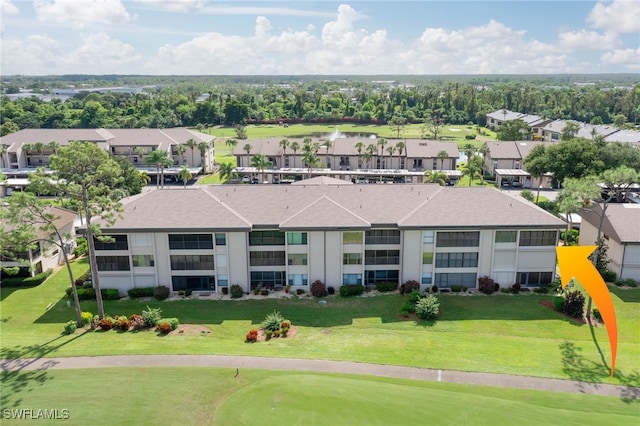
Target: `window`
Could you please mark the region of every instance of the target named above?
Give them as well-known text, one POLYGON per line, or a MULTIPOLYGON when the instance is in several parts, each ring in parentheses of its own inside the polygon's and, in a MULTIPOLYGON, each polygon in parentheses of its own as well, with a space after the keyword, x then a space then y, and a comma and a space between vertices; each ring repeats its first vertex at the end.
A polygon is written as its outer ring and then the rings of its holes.
POLYGON ((470 232, 438 232, 437 237, 437 247, 479 247, 479 237, 480 233, 478 232, 468 231, 470 232))
POLYGON ((430 230, 428 231, 423 231, 423 244, 432 244, 434 241, 434 231, 430 230))
POLYGON ((109 242, 104 242, 94 237, 95 250, 128 250, 128 243, 126 235, 110 235, 113 241, 109 242))
POLYGON ((174 270, 214 270, 214 260, 213 255, 170 255, 171 269, 174 270))
POLYGON ((292 253, 288 254, 288 265, 292 266, 299 265, 307 265, 307 254, 290 254, 292 253))
POLYGON ((174 250, 203 249, 213 249, 213 239, 211 234, 169 234, 169 248, 174 250))
POLYGON ((252 271, 251 274, 251 288, 253 289, 260 286, 264 287, 285 286, 285 275, 286 275, 284 271, 252 271))
MULTIPOLYGON (((35 259, 41 255, 43 242, 37 242, 34 248, 31 249, 31 259, 35 259)), ((27 259, 28 261, 28 256, 27 259)))
POLYGON ((308 283, 308 275, 306 274, 289 274, 288 277, 288 284, 291 285, 307 285, 308 283))
POLYGON ((478 252, 468 252, 466 253, 436 253, 436 268, 456 268, 477 267, 478 259, 478 252))
POLYGON ((365 236, 365 244, 400 244, 400 230, 373 230, 371 231, 366 231, 365 236))
POLYGON ((172 283, 173 291, 176 291, 189 289, 194 290, 215 290, 215 277, 211 276, 172 276, 172 283))
POLYGON ((365 264, 370 265, 387 265, 391 264, 395 265, 399 264, 399 250, 365 250, 365 264))
POLYGON ((285 251, 251 251, 250 254, 250 266, 266 266, 285 265, 285 251))
POLYGON ((153 267, 154 265, 154 256, 152 255, 134 255, 132 256, 133 266, 136 267, 153 267))
POLYGON ((474 288, 476 284, 476 273, 435 273, 435 284, 439 287, 450 287, 454 285, 459 285, 468 288, 474 288))
POLYGON ((345 285, 361 285, 362 283, 362 274, 343 274, 343 280, 342 284, 345 285))
POLYGON ((343 244, 362 244, 363 238, 362 232, 357 231, 355 232, 343 232, 343 244))
POLYGON ((495 238, 495 242, 498 243, 512 243, 516 242, 517 233, 518 232, 514 230, 512 231, 496 231, 495 238))
POLYGON ((432 273, 430 272, 423 272, 421 276, 421 284, 432 284, 432 273))
POLYGON ((552 272, 519 272, 517 275, 518 279, 517 280, 518 284, 528 286, 540 286, 545 285, 551 283, 552 279, 552 272))
POLYGON ((358 265, 362 264, 362 254, 360 253, 343 253, 343 265, 358 265))
POLYGON ((97 267, 98 271, 129 271, 130 269, 129 256, 96 256, 97 267))
POLYGON ((226 234, 222 233, 215 233, 215 244, 218 246, 225 246, 226 244, 226 234))
POLYGON ((305 232, 288 232, 287 235, 287 243, 290 245, 306 245, 307 243, 307 233, 305 232))
POLYGON ((374 284, 379 281, 393 281, 398 282, 399 278, 399 270, 377 270, 375 271, 365 271, 366 280, 366 284, 370 285, 374 284))
POLYGON ((266 245, 285 245, 285 233, 280 231, 253 231, 249 233, 249 246, 266 245))
POLYGON ((557 231, 520 231, 520 246, 555 246, 556 244, 557 231))
POLYGON ((219 274, 218 277, 218 286, 221 287, 228 287, 228 275, 226 274, 219 274))
POLYGON ((431 252, 423 252, 422 257, 422 264, 432 264, 433 262, 433 253, 431 252))

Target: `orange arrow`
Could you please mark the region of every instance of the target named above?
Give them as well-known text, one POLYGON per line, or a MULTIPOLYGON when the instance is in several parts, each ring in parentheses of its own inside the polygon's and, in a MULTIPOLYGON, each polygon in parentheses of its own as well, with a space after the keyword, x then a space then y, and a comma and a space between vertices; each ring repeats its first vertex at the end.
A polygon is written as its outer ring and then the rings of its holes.
POLYGON ((562 287, 564 288, 569 282, 573 278, 580 282, 595 303, 603 319, 609 337, 611 353, 611 377, 613 377, 615 366, 617 351, 617 321, 614 307, 612 299, 608 289, 600 274, 588 259, 589 255, 595 250, 597 246, 566 246, 556 248, 561 278, 562 287))

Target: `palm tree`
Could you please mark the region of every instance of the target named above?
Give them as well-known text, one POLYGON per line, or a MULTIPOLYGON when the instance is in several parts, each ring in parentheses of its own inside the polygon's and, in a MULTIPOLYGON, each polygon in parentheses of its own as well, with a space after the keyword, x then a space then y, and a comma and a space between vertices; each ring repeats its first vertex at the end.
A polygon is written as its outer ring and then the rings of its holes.
POLYGON ((393 158, 393 156, 396 150, 396 146, 394 145, 392 145, 386 148, 386 150, 390 156, 390 164, 385 168, 392 168, 393 158))
POLYGON ((251 144, 248 143, 243 146, 243 150, 247 153, 247 167, 249 166, 250 162, 249 156, 253 147, 251 144))
POLYGON ((185 143, 186 146, 191 149, 191 154, 192 160, 190 164, 191 166, 195 166, 194 159, 194 151, 197 146, 197 141, 192 138, 189 138, 185 143))
POLYGON ((424 174, 427 178, 427 182, 430 183, 436 183, 440 185, 441 186, 446 186, 447 180, 448 180, 448 176, 444 173, 440 171, 428 170, 424 172, 424 174))
POLYGON ((377 141, 377 144, 380 148, 380 155, 383 156, 384 154, 384 150, 387 143, 387 140, 383 138, 382 138, 377 141))
POLYGON ((294 154, 294 159, 293 157, 294 162, 294 166, 293 166, 295 169, 296 156, 297 150, 301 149, 300 148, 299 142, 295 141, 290 144, 290 148, 291 148, 294 154))
POLYGON ((226 182, 231 179, 235 176, 237 176, 237 175, 234 164, 233 163, 227 162, 222 162, 224 163, 220 163, 219 170, 220 178, 226 182))
POLYGON ((185 155, 187 148, 188 147, 184 144, 178 144, 176 148, 176 149, 178 153, 181 158, 181 164, 184 165, 185 163, 185 155))
POLYGON ((282 149, 281 157, 281 161, 280 168, 284 167, 284 158, 286 154, 286 150, 289 145, 289 143, 288 139, 284 138, 285 139, 280 140, 279 145, 282 149))
POLYGON ((315 153, 311 148, 310 150, 306 150, 303 155, 302 160, 307 166, 308 170, 308 177, 311 177, 311 172, 312 168, 317 167, 319 160, 319 159, 315 153))
POLYGON ((358 168, 361 168, 361 161, 362 151, 364 147, 364 143, 360 141, 358 141, 355 145, 358 155, 358 168))
POLYGON ((462 176, 469 176, 469 186, 471 186, 474 179, 482 177, 482 162, 481 157, 477 156, 472 156, 467 162, 465 166, 461 168, 462 170, 462 176))
POLYGON ((207 172, 206 155, 207 152, 211 146, 209 142, 201 141, 203 142, 201 142, 197 144, 197 148, 199 149, 201 158, 201 163, 203 170, 203 174, 207 172))
POLYGON ((45 147, 45 144, 41 142, 36 142, 33 146, 33 148, 37 153, 40 160, 42 159, 42 153, 45 147))
POLYGON ((476 149, 474 145, 470 143, 466 143, 462 148, 462 150, 465 154, 467 159, 468 162, 476 152, 476 149))
POLYGON ((193 176, 192 175, 192 174, 187 166, 183 164, 178 174, 178 176, 183 182, 183 189, 184 187, 186 190, 186 186, 187 182, 191 180, 193 176))
POLYGON ((369 163, 372 159, 374 155, 377 155, 377 145, 373 144, 369 144, 366 148, 366 153, 371 155, 370 156, 369 161, 367 161, 367 168, 369 168, 369 163))
POLYGON ((172 165, 172 162, 167 151, 163 150, 155 150, 150 153, 150 155, 146 158, 145 163, 149 165, 155 165, 157 173, 156 174, 157 188, 159 188, 161 184, 163 189, 164 185, 164 168, 172 165), (162 184, 159 183, 162 182, 162 184))
POLYGON ((56 141, 50 141, 47 145, 47 146, 52 152, 52 154, 57 155, 60 144, 56 141))
POLYGON ((367 170, 369 167, 370 163, 371 159, 372 161, 373 155, 368 149, 362 156, 362 157, 364 161, 367 166, 367 170))
POLYGON ((449 156, 446 150, 440 150, 437 154, 437 158, 439 158, 441 163, 440 166, 440 170, 443 170, 443 165, 444 159, 448 159, 449 157, 449 156))
POLYGON ((259 169, 260 177, 260 183, 264 182, 264 169, 272 166, 272 164, 267 158, 264 154, 256 154, 252 157, 251 166, 259 169))
MULTIPOLYGON (((406 144, 404 141, 400 141, 396 143, 396 149, 397 147, 399 157, 402 157, 406 144)), ((399 168, 401 168, 400 165, 401 161, 399 161, 399 168)))

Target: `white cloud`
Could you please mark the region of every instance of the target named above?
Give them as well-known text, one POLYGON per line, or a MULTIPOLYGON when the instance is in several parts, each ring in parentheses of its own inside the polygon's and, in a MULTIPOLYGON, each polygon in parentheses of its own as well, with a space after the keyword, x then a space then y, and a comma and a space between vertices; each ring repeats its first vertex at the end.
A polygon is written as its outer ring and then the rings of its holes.
POLYGON ((107 24, 114 25, 129 22, 131 17, 120 0, 34 0, 34 7, 38 18, 41 22, 63 24, 71 26, 75 28, 84 28, 89 27, 93 24, 107 24))
MULTIPOLYGON (((640 71, 640 48, 634 49, 629 48, 627 49, 616 49, 611 52, 606 53, 601 56, 602 63, 614 65, 625 67, 627 71, 630 70, 640 71)), ((619 71, 625 71, 624 69, 619 71)))
POLYGON ((19 13, 19 11, 17 7, 10 1, 12 0, 0 0, 0 13, 3 15, 14 15, 19 13))
POLYGON ((585 20, 596 28, 600 28, 617 33, 629 33, 640 32, 640 2, 636 0, 615 0, 610 3, 597 3, 585 20))
POLYGON ((119 40, 111 38, 108 34, 101 33, 82 34, 80 46, 69 53, 65 58, 68 64, 75 68, 79 64, 92 64, 96 73, 100 74, 123 73, 122 67, 127 65, 140 59, 134 47, 119 40))
POLYGON ((256 20, 255 33, 256 37, 261 38, 268 37, 270 32, 272 28, 271 24, 269 20, 263 16, 259 16, 256 20))
POLYGON ((157 8, 162 10, 166 10, 176 12, 193 12, 201 10, 206 6, 206 0, 135 0, 139 3, 146 4, 157 8))
POLYGON ((603 50, 611 49, 620 46, 621 42, 613 32, 606 32, 603 34, 593 31, 588 31, 583 29, 579 31, 562 32, 558 35, 558 39, 561 46, 568 49, 603 50))

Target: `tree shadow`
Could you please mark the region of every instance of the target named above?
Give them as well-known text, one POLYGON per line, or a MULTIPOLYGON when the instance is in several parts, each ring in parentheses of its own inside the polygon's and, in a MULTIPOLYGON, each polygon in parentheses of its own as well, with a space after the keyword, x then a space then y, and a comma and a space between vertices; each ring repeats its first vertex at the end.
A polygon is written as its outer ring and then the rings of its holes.
POLYGON ((31 370, 29 367, 49 353, 81 337, 84 333, 59 343, 58 342, 64 335, 59 336, 41 345, 6 347, 0 348, 0 362, 2 390, 0 397, 0 405, 3 409, 18 408, 22 405, 21 393, 30 391, 37 386, 42 386, 53 378, 48 375, 47 370, 55 366, 59 362, 52 360, 46 361, 36 369, 31 370))
MULTIPOLYGON (((597 389, 601 387, 604 382, 609 380, 610 374, 610 369, 606 362, 600 363, 594 362, 585 358, 581 353, 583 349, 577 346, 573 342, 564 341, 559 347, 562 359, 563 371, 571 380, 579 382, 578 389, 584 393, 588 393, 588 388, 597 389)), ((616 369, 614 375, 622 385, 619 396, 626 403, 640 403, 640 374, 636 371, 629 374, 623 374, 620 370, 616 369)), ((600 351, 601 359, 605 358, 600 351)))

